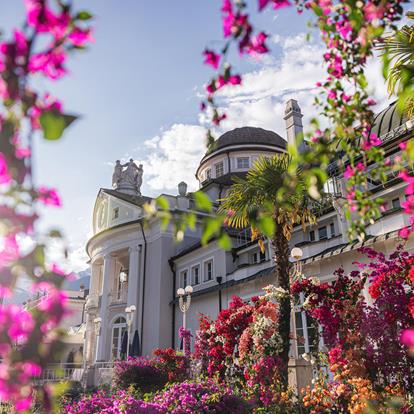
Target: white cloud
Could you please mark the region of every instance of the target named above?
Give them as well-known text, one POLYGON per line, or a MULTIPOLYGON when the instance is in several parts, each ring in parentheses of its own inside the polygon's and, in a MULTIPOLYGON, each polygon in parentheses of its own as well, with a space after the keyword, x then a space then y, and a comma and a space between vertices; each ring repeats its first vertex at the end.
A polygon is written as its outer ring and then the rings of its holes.
MULTIPOLYGON (((292 98, 298 101, 304 115, 303 121, 305 129, 311 118, 318 115, 313 104, 315 94, 319 92, 315 84, 326 77, 326 70, 323 66, 324 47, 319 41, 306 41, 306 35, 302 33, 291 36, 273 36, 271 40, 280 51, 277 56, 268 55, 261 62, 261 68, 243 74, 243 85, 224 88, 218 95, 219 104, 225 111, 228 118, 222 124, 220 130, 216 131, 216 137, 220 133, 240 126, 254 126, 266 128, 285 136, 284 111, 286 101, 292 98)), ((205 152, 205 130, 201 126, 185 124, 174 124, 170 128, 163 130, 156 136, 144 142, 149 154, 141 160, 144 165, 144 193, 154 195, 162 191, 176 192, 177 184, 181 181, 188 182, 190 191, 198 188, 194 175, 200 160, 205 152)), ((378 58, 369 62, 367 66, 367 77, 374 96, 379 103, 378 107, 383 108, 387 95, 381 73, 381 64, 378 58)), ((201 125, 206 124, 206 114, 200 114, 199 121, 201 125)), ((141 149, 134 150, 142 157, 141 149)), ((198 88, 198 96, 202 95, 198 88)), ((256 61, 253 67, 257 67, 256 61)))
MULTIPOLYGON (((205 143, 206 130, 202 127, 197 125, 181 124, 174 124, 168 129, 161 131, 160 134, 144 142, 144 144, 150 151, 144 160, 140 161, 144 166, 144 189, 151 193, 155 191, 171 191, 175 193, 179 182, 184 181, 189 185, 189 190, 195 190, 197 187, 197 182, 195 178, 195 171, 200 161, 206 150, 205 143)), ((140 152, 140 149, 135 149, 135 152, 140 152)))

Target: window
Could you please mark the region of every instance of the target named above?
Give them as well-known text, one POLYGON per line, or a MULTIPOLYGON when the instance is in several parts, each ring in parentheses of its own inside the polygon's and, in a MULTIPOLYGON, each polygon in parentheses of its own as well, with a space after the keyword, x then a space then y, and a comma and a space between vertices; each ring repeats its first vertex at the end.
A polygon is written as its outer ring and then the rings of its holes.
POLYGON ((198 285, 200 282, 200 266, 197 265, 192 268, 192 284, 194 285, 198 285))
POLYGON ((304 299, 303 293, 300 293, 299 304, 295 306, 295 323, 298 355, 300 356, 304 353, 308 353, 315 350, 318 346, 317 341, 317 325, 315 321, 308 315, 302 310, 302 306, 304 299))
POLYGON ((119 275, 116 295, 118 300, 125 299, 126 299, 126 295, 125 292, 127 292, 128 271, 127 269, 126 269, 121 269, 119 275))
POLYGON ((265 252, 260 251, 259 254, 260 262, 262 262, 266 261, 266 252, 264 251, 265 252))
POLYGON ((259 263, 258 262, 258 253, 256 252, 254 253, 252 253, 251 256, 251 264, 259 263))
POLYGON ((117 219, 119 216, 119 207, 117 207, 113 209, 113 219, 117 219))
POLYGON ((211 281, 213 278, 213 261, 211 260, 204 262, 204 282, 211 281))
POLYGON ((248 169, 250 167, 249 158, 247 157, 238 157, 237 160, 237 168, 240 169, 248 169))
POLYGON ((215 176, 218 177, 222 176, 224 173, 224 169, 223 162, 218 162, 220 163, 215 164, 215 176))
POLYGON ((185 270, 181 272, 181 287, 184 288, 187 286, 189 281, 188 280, 188 272, 189 271, 185 270))
POLYGON ((309 233, 309 241, 311 241, 311 242, 315 241, 315 231, 313 230, 312 229, 309 233))
POLYGON ((399 198, 394 198, 396 199, 393 199, 391 203, 392 207, 392 209, 397 209, 401 207, 400 200, 399 198))
POLYGON ((210 168, 206 170, 205 173, 205 180, 210 180, 211 178, 211 168, 210 168))
POLYGON ((325 226, 318 228, 318 232, 319 240, 323 240, 327 239, 327 227, 325 226))
POLYGON ((125 318, 119 316, 113 323, 112 333, 111 356, 111 360, 120 359, 121 355, 121 350, 123 337, 126 333, 127 327, 125 318))
POLYGON ((330 237, 334 237, 335 235, 335 227, 334 223, 330 223, 330 237))

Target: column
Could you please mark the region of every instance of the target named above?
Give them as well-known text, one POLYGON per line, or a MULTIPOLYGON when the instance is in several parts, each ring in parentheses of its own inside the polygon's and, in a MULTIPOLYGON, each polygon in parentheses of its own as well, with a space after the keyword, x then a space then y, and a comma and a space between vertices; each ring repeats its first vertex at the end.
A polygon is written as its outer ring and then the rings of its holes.
POLYGON ((91 274, 90 291, 89 295, 98 295, 99 293, 99 289, 100 269, 101 265, 94 262, 92 262, 91 267, 91 274))
POLYGON ((131 335, 133 335, 137 326, 138 315, 139 311, 138 295, 139 285, 139 254, 140 246, 134 246, 129 248, 129 260, 128 283, 127 302, 127 306, 135 305, 136 309, 133 322, 131 329, 131 335))
POLYGON ((98 342, 97 361, 105 361, 107 352, 106 348, 108 325, 109 321, 108 320, 108 299, 109 299, 111 275, 113 275, 115 270, 115 258, 108 254, 104 256, 103 275, 103 286, 101 300, 100 311, 99 315, 101 319, 101 330, 100 334, 98 338, 98 342))

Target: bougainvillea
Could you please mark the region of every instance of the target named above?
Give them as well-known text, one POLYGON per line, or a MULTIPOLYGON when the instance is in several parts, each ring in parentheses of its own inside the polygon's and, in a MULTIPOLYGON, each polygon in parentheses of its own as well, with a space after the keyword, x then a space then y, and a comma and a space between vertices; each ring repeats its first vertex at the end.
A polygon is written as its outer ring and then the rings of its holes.
POLYGON ((280 399, 284 391, 280 385, 280 373, 284 363, 280 355, 282 348, 282 342, 278 331, 279 313, 278 303, 274 301, 281 293, 286 294, 273 286, 267 286, 265 295, 252 297, 250 302, 245 302, 238 297, 233 297, 227 309, 220 312, 216 320, 210 320, 203 315, 200 321, 200 328, 196 340, 194 357, 201 362, 201 366, 206 369, 208 375, 213 378, 218 376, 234 387, 241 389, 243 394, 256 404, 268 406, 280 399))
MULTIPOLYGON (((8 40, 2 40, 0 44, 0 96, 2 103, 0 110, 0 190, 2 195, 0 204, 1 216, 0 253, 0 291, 2 303, 5 297, 10 295, 19 277, 30 277, 33 282, 31 293, 48 292, 31 310, 3 304, 1 310, 2 328, 0 334, 0 400, 11 402, 18 412, 31 408, 33 397, 33 378, 40 376, 45 365, 52 360, 59 348, 61 333, 56 329, 65 314, 65 297, 59 289, 67 276, 55 265, 47 265, 45 258, 45 243, 49 239, 43 236, 42 244, 35 244, 39 236, 36 227, 38 205, 58 207, 62 204, 56 189, 36 184, 33 177, 32 150, 37 138, 56 140, 77 117, 63 113, 63 104, 49 94, 35 88, 44 82, 32 82, 33 77, 51 80, 62 78, 67 72, 66 65, 69 53, 82 49, 92 40, 92 32, 88 21, 93 17, 86 11, 75 11, 71 2, 40 0, 25 0, 26 18, 22 28, 14 28, 8 40), (23 240, 33 240, 32 248, 22 250, 23 240)), ((37 393, 43 401, 44 412, 52 409, 48 388, 45 388, 37 393)))
POLYGON ((335 374, 334 380, 341 380, 343 376, 347 378, 366 378, 376 390, 397 384, 407 393, 412 392, 413 388, 414 362, 407 354, 407 347, 399 339, 414 323, 414 319, 410 311, 411 300, 414 295, 414 285, 410 276, 414 255, 404 252, 401 247, 388 258, 383 254, 370 249, 361 249, 371 259, 368 264, 356 263, 362 270, 353 272, 347 277, 341 269, 336 273, 337 279, 329 283, 316 283, 312 280, 306 279, 295 283, 292 287, 293 293, 304 292, 306 296, 304 307, 310 315, 320 323, 324 342, 329 350, 329 362, 331 371, 335 374), (370 284, 367 293, 365 289, 367 279, 370 284))

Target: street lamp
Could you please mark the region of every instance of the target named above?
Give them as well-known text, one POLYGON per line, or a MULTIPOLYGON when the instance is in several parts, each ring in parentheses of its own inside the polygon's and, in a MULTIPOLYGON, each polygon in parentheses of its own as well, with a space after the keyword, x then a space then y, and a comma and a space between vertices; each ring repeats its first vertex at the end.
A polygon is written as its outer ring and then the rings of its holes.
POLYGON ((303 256, 303 252, 300 248, 296 247, 294 247, 291 251, 291 258, 293 259, 294 263, 293 268, 293 272, 291 273, 291 277, 292 281, 294 281, 298 279, 302 273, 302 264, 301 259, 303 256))
MULTIPOLYGON (((191 295, 193 292, 193 287, 189 285, 184 288, 186 289, 180 288, 177 290, 177 294, 179 297, 179 305, 180 309, 183 314, 183 329, 186 330, 186 314, 189 309, 191 302, 191 295), (186 295, 186 298, 183 297, 186 295)), ((185 344, 183 344, 184 346, 184 350, 185 348, 185 344)))
POLYGON ((127 360, 129 356, 129 353, 130 333, 134 317, 134 312, 135 314, 136 309, 135 305, 128 306, 130 307, 125 308, 126 315, 127 321, 126 319, 127 325, 127 360))
POLYGON ((96 362, 98 358, 98 351, 99 339, 101 332, 101 326, 102 318, 100 317, 98 317, 93 320, 93 321, 95 329, 96 341, 96 354, 95 358, 96 362))

